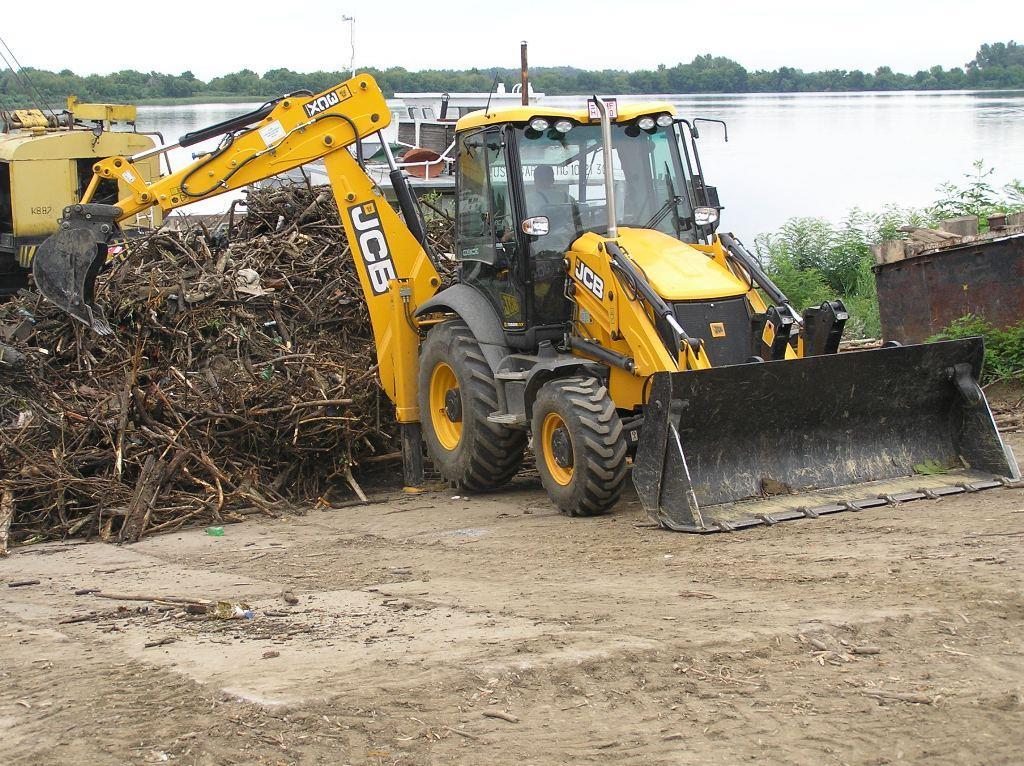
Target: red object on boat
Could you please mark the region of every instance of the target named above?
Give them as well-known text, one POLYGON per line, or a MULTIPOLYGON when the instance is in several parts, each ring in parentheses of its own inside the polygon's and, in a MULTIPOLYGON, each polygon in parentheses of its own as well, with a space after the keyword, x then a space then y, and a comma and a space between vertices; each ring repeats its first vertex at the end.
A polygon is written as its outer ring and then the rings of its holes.
POLYGON ((417 147, 409 150, 401 158, 401 163, 435 163, 428 165, 414 165, 403 169, 410 175, 422 179, 430 179, 439 176, 443 169, 443 163, 439 161, 441 157, 435 150, 417 147))

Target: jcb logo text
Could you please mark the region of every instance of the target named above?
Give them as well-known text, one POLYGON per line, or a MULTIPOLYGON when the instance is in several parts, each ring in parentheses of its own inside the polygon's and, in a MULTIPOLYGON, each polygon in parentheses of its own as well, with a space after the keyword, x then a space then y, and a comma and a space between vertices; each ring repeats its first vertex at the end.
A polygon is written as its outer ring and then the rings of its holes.
POLYGON ((604 287, 604 283, 602 278, 596 275, 594 271, 581 260, 577 258, 574 274, 575 278, 580 282, 599 299, 603 299, 604 287))
POLYGON ((365 265, 373 294, 378 295, 387 292, 390 280, 398 279, 388 244, 381 226, 381 222, 375 203, 368 202, 349 208, 350 217, 357 233, 358 249, 365 265))

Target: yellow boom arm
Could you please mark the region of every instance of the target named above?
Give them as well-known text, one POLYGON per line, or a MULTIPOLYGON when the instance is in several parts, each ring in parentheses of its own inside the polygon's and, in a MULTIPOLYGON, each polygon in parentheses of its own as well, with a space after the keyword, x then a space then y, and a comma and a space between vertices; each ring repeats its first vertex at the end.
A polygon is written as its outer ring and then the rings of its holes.
POLYGON ((318 159, 323 159, 369 308, 376 344, 381 384, 396 406, 399 423, 413 423, 419 420, 416 392, 417 355, 419 338, 412 314, 416 307, 436 293, 441 280, 421 244, 346 148, 357 140, 382 130, 390 123, 390 113, 381 90, 370 75, 360 75, 315 96, 289 96, 279 100, 267 114, 251 124, 225 133, 218 148, 177 172, 148 185, 128 157, 107 157, 94 165, 94 177, 81 202, 88 204, 101 179, 119 179, 132 189, 132 195, 118 201, 119 222, 156 205, 167 211, 266 179, 318 159))

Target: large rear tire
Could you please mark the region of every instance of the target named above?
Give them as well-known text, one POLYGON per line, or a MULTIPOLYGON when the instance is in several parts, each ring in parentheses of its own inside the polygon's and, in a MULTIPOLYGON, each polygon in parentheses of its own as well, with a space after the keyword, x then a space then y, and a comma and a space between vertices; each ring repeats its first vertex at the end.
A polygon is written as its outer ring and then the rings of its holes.
POLYGON ((627 446, 621 421, 605 386, 596 378, 572 377, 547 382, 540 390, 534 404, 532 422, 533 448, 543 485, 551 498, 561 510, 575 516, 591 516, 603 514, 611 509, 619 499, 625 480, 627 446))
POLYGON ((430 459, 445 479, 468 491, 479 492, 496 489, 507 483, 521 468, 527 438, 525 432, 487 421, 487 417, 498 409, 495 379, 469 327, 460 320, 447 320, 431 329, 421 349, 418 379, 418 396, 424 439, 430 459))

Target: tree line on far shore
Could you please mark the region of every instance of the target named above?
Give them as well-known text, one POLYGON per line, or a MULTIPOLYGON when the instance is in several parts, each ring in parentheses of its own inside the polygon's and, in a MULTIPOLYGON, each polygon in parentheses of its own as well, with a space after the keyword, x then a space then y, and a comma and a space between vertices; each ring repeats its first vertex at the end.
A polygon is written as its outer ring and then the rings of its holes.
MULTIPOLYGON (((1024 88, 1024 45, 1013 41, 981 45, 975 57, 963 67, 944 68, 938 65, 912 74, 897 73, 887 66, 878 67, 874 72, 835 70, 808 72, 789 67, 751 72, 732 59, 708 54, 697 56, 689 63, 638 71, 608 70, 593 71, 567 67, 535 67, 530 72, 533 89, 550 95, 591 94, 816 92, 1024 88)), ((301 73, 279 68, 260 75, 248 68, 203 82, 188 70, 177 75, 126 70, 105 75, 79 76, 67 69, 57 72, 29 68, 22 71, 22 78, 8 68, 0 72, 0 109, 35 105, 44 100, 49 106, 61 105, 69 94, 87 101, 120 102, 173 99, 199 99, 212 102, 220 98, 266 98, 301 89, 319 92, 347 78, 345 71, 301 73)), ((383 68, 359 68, 374 75, 387 95, 397 92, 490 91, 495 80, 509 84, 518 82, 520 70, 505 68, 409 71, 401 67, 383 68)))

